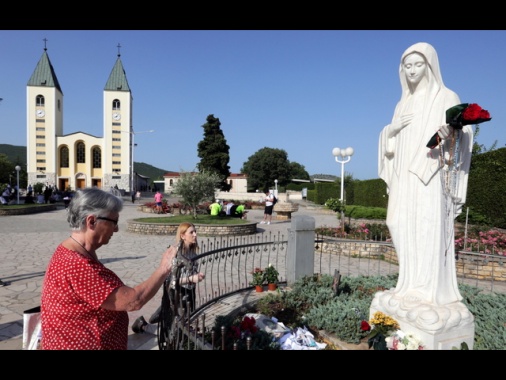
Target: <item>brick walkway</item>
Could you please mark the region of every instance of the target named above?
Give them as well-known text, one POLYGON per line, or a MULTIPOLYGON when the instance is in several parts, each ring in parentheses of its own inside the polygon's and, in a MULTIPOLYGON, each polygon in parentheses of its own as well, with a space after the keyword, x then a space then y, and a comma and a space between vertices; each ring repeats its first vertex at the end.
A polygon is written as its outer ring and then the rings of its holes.
MULTIPOLYGON (((0 268, 0 279, 6 286, 0 286, 0 350, 20 350, 22 346, 23 318, 23 311, 40 305, 40 292, 46 266, 57 245, 69 236, 70 230, 67 223, 65 210, 62 205, 55 211, 26 215, 0 216, 0 260, 2 264, 0 268)), ((105 265, 116 273, 128 285, 135 286, 148 278, 158 265, 163 250, 168 244, 172 244, 173 236, 143 235, 127 232, 127 220, 147 216, 138 209, 138 204, 126 201, 118 224, 119 230, 112 238, 109 244, 101 247, 98 252, 99 258, 105 265)), ((338 221, 335 215, 326 213, 307 207, 300 207, 296 214, 315 216, 316 226, 338 226, 338 221)), ((135 334, 129 330, 129 349, 158 349, 156 343, 150 342, 148 334, 135 334)), ((160 304, 162 289, 141 310, 129 313, 130 325, 141 315, 149 317, 160 304)), ((257 232, 280 232, 286 236, 291 222, 274 220, 270 225, 258 225, 257 232)), ((248 220, 260 222, 263 217, 263 210, 251 210, 248 214, 248 220)), ((226 299, 219 302, 219 306, 236 303, 234 299, 226 299)), ((245 299, 243 294, 239 300, 245 299)))

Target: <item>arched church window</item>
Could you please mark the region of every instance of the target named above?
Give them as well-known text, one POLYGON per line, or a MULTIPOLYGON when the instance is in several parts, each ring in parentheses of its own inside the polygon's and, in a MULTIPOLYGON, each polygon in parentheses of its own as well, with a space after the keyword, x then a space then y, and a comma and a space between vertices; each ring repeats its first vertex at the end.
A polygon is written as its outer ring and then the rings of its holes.
POLYGON ((63 168, 68 168, 69 166, 69 150, 67 146, 65 146, 60 148, 60 167, 63 168))
POLYGON ((85 145, 83 142, 79 142, 78 144, 77 142, 76 157, 77 163, 85 163, 85 145))
POLYGON ((41 107, 45 106, 45 99, 43 95, 37 95, 36 98, 36 106, 41 107))
POLYGON ((101 150, 99 147, 95 147, 92 152, 93 156, 93 168, 101 168, 101 150))
POLYGON ((114 110, 118 110, 122 109, 120 107, 120 101, 118 99, 114 99, 113 101, 112 108, 114 110))

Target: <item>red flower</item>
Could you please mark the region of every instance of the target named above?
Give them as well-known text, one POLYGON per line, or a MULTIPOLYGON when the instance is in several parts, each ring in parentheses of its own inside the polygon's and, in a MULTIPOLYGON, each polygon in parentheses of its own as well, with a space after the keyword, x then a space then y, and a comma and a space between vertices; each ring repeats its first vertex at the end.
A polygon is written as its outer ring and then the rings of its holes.
POLYGON ((490 115, 488 111, 483 109, 476 103, 471 103, 462 113, 462 121, 463 125, 470 124, 475 124, 481 121, 487 121, 483 119, 491 119, 490 115))
POLYGON ((362 322, 361 320, 361 330, 364 331, 368 331, 370 330, 370 326, 368 322, 363 320, 362 322))
POLYGON ((245 332, 249 332, 252 334, 256 333, 258 331, 258 327, 256 326, 256 322, 255 318, 245 316, 241 322, 240 327, 241 330, 245 332))
POLYGON ((446 111, 446 122, 452 127, 457 129, 461 129, 465 125, 474 124, 478 124, 487 121, 492 120, 488 111, 481 108, 482 107, 475 103, 467 104, 469 103, 464 103, 457 105, 450 108, 446 111))

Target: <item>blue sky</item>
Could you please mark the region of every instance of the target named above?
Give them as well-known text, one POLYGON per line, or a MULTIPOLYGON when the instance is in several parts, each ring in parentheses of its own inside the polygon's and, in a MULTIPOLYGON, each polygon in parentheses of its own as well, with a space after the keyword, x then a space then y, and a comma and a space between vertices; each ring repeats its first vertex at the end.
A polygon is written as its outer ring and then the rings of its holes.
POLYGON ((143 162, 168 171, 193 170, 198 162, 197 145, 203 138, 203 126, 209 113, 220 119, 221 127, 230 149, 230 170, 237 174, 250 156, 264 147, 284 149, 290 161, 303 165, 309 174, 341 175, 341 164, 336 163, 331 149, 353 147, 354 154, 344 171, 359 180, 378 179, 378 140, 381 129, 390 122, 401 91, 398 70, 400 58, 405 49, 416 42, 427 42, 433 45, 438 53, 443 79, 446 85, 460 96, 462 102, 477 103, 490 112, 492 120, 481 125, 476 140, 488 150, 497 141, 497 149, 506 145, 506 31, 502 30, 30 30, 1 30, 0 35, 0 139, 0 143, 26 146, 26 85, 43 52, 45 37, 49 56, 64 94, 64 133, 84 132, 103 137, 103 90, 117 57, 119 43, 122 61, 133 96, 133 124, 136 135, 135 162, 143 162), (154 133, 140 133, 152 129, 154 133))

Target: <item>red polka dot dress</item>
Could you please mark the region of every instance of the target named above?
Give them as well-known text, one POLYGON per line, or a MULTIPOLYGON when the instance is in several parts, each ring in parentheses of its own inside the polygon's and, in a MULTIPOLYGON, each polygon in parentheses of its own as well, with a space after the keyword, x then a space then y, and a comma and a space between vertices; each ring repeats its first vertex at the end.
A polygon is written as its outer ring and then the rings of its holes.
POLYGON ((124 285, 117 275, 98 261, 83 256, 77 252, 68 249, 60 244, 55 251, 47 268, 42 289, 41 304, 42 350, 126 350, 128 342, 128 328, 129 320, 127 311, 109 311, 100 307, 112 291, 124 285))

